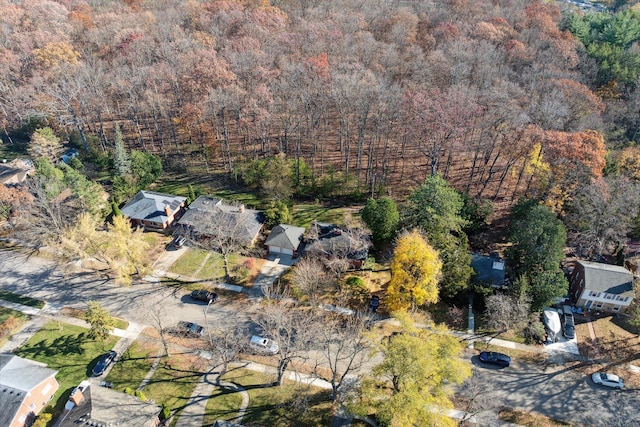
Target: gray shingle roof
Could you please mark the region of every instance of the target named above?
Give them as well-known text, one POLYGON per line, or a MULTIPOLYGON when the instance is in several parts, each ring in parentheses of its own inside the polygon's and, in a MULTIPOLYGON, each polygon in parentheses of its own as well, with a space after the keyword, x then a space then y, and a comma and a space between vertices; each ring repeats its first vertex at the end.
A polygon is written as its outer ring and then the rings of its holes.
POLYGON ((24 359, 14 355, 4 354, 0 354, 0 426, 6 426, 10 425, 28 392, 51 377, 56 375, 57 371, 46 367, 39 363, 24 359))
POLYGON ((492 285, 501 286, 505 283, 505 276, 504 261, 498 258, 479 254, 472 254, 471 261, 471 266, 476 273, 474 280, 483 283, 487 283, 492 285))
POLYGON ((634 297, 633 286, 633 274, 624 267, 581 260, 576 262, 584 267, 585 277, 585 289, 613 294, 634 297))
POLYGON ((143 220, 162 224, 166 222, 168 218, 165 212, 165 207, 169 205, 171 212, 174 212, 182 203, 186 201, 186 197, 177 196, 149 191, 142 190, 135 195, 121 210, 122 214, 132 219, 143 220))
POLYGON ((305 228, 290 225, 280 224, 273 228, 266 240, 264 245, 275 246, 288 249, 297 250, 305 231, 305 228))

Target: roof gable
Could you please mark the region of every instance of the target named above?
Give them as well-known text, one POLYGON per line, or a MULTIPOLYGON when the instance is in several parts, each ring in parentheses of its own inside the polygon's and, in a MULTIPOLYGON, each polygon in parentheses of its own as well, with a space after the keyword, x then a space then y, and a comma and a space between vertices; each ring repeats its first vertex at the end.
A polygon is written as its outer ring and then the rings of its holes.
POLYGON ((304 228, 284 224, 280 224, 273 228, 266 240, 265 243, 267 245, 296 250, 300 244, 305 231, 304 228))
POLYGON ((630 296, 633 296, 633 274, 624 267, 606 264, 587 261, 575 261, 582 266, 584 270, 585 288, 589 290, 593 290, 610 294, 630 296))
POLYGON ((121 209, 122 214, 132 219, 142 220, 160 223, 165 223, 168 219, 167 215, 164 208, 169 207, 172 213, 176 210, 186 201, 185 197, 171 195, 167 194, 141 190, 121 209))

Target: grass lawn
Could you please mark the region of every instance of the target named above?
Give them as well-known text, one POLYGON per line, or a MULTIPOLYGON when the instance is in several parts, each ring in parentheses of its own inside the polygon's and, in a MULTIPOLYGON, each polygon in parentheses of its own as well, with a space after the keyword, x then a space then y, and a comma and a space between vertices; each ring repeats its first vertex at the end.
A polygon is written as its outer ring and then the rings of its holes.
POLYGON ((198 273, 196 277, 203 280, 220 279, 225 277, 223 256, 217 253, 211 252, 211 254, 202 267, 202 268, 198 273))
POLYGON ((39 300, 25 296, 1 290, 0 291, 0 299, 16 303, 27 306, 34 307, 40 309, 44 307, 45 303, 44 301, 39 300))
POLYGON ((18 319, 22 322, 27 320, 28 316, 24 313, 7 308, 3 307, 0 307, 0 323, 4 322, 4 321, 10 317, 13 317, 18 319))
POLYGON ((128 387, 135 391, 139 387, 150 370, 161 347, 158 343, 154 343, 144 339, 137 339, 120 357, 120 361, 114 366, 105 380, 113 382, 115 390, 122 391, 128 387))
POLYGON ((202 263, 207 255, 208 252, 201 249, 193 248, 187 248, 184 254, 169 268, 172 273, 188 276, 192 276, 202 263))
POLYGON ((344 225, 344 220, 345 214, 359 217, 359 208, 345 207, 333 208, 335 207, 327 207, 320 204, 297 204, 292 208, 293 221, 293 225, 304 227, 309 227, 314 220, 317 220, 318 222, 333 223, 340 225, 344 225))
MULTIPOLYGON (((288 382, 281 386, 265 386, 273 381, 273 376, 244 369, 236 369, 227 373, 223 378, 227 381, 240 385, 249 392, 249 404, 242 423, 249 425, 306 426, 313 426, 330 425, 332 411, 329 391, 288 382), (304 412, 302 402, 307 399, 309 410, 304 412)), ((239 395, 229 393, 224 390, 217 389, 207 404, 204 425, 210 425, 217 419, 232 420, 237 416, 237 412, 241 399, 239 395)))
POLYGON ((91 375, 91 370, 100 355, 113 347, 118 340, 116 336, 109 336, 104 342, 94 341, 87 337, 87 329, 73 325, 51 321, 46 324, 27 341, 16 353, 18 356, 45 363, 50 368, 58 371, 56 377, 61 386, 54 396, 52 403, 58 413, 62 410, 72 389, 85 379, 91 375))
MULTIPOLYGON (((86 319, 85 312, 86 314, 86 310, 68 307, 64 307, 61 311, 62 314, 84 320, 86 319)), ((115 322, 115 328, 119 329, 126 330, 129 324, 126 320, 118 318, 114 318, 115 322)))
MULTIPOLYGON (((169 358, 165 358, 160 362, 151 379, 148 385, 144 388, 143 392, 148 399, 153 399, 157 405, 166 404, 171 410, 172 414, 179 413, 185 406, 202 376, 207 370, 207 361, 192 354, 184 353, 173 353, 169 358)), ((171 425, 175 425, 178 418, 174 417, 171 425)))
POLYGON ((0 330, 0 345, 4 344, 19 327, 29 319, 29 316, 21 312, 6 308, 0 306, 0 325, 2 325, 2 330, 0 330))

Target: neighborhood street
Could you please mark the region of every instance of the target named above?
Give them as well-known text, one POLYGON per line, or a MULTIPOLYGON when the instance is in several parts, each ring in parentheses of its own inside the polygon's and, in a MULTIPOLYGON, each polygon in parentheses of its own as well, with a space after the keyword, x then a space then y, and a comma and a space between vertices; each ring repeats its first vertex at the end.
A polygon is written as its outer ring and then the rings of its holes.
MULTIPOLYGON (((106 277, 102 278, 90 273, 82 273, 65 276, 64 271, 48 261, 16 251, 0 250, 0 289, 45 300, 50 311, 66 306, 85 308, 88 300, 96 300, 114 315, 141 324, 153 326, 153 314, 160 315, 164 327, 175 325, 180 319, 205 324, 204 304, 191 301, 187 290, 179 286, 173 288, 155 283, 141 283, 127 288, 114 286, 106 277)), ((481 364, 475 355, 471 360, 475 367, 476 374, 486 383, 496 405, 503 405, 543 414, 575 424, 595 426, 640 425, 636 408, 640 407, 640 392, 635 389, 616 391, 596 386, 582 373, 580 368, 567 365, 540 365, 515 362, 508 369, 496 369, 481 364)), ((207 323, 212 327, 231 318, 249 323, 250 314, 259 307, 247 298, 223 297, 210 307, 207 313, 207 323)))

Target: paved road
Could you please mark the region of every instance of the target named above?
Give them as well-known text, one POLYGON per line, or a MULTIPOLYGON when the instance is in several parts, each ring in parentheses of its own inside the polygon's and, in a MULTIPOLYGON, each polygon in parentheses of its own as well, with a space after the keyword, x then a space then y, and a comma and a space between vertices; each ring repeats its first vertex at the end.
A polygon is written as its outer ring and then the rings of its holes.
POLYGON ((490 393, 494 401, 502 405, 539 413, 568 422, 572 425, 597 426, 640 426, 639 410, 640 404, 640 393, 639 389, 612 390, 594 385, 582 371, 580 363, 573 366, 565 365, 551 365, 547 366, 514 362, 510 368, 500 369, 481 365, 475 356, 471 362, 476 366, 475 373, 487 383, 491 385, 490 393))
MULTIPOLYGON (((53 308, 68 307, 86 308, 88 300, 96 300, 113 315, 138 323, 155 326, 154 318, 159 317, 164 327, 175 325, 180 320, 187 320, 204 325, 206 304, 192 301, 187 290, 178 281, 173 285, 144 282, 124 288, 116 286, 105 276, 101 277, 89 272, 74 272, 37 257, 30 257, 16 251, 0 250, 0 289, 25 295, 44 300, 53 308)), ((229 318, 234 318, 241 322, 249 323, 249 317, 254 309, 250 303, 241 300, 221 298, 207 310, 206 319, 211 328, 229 318)))

